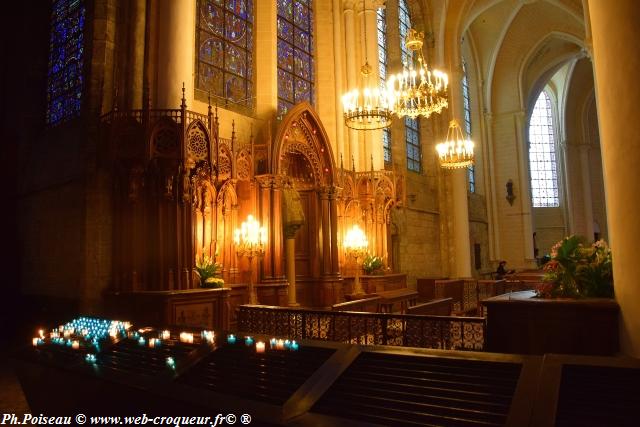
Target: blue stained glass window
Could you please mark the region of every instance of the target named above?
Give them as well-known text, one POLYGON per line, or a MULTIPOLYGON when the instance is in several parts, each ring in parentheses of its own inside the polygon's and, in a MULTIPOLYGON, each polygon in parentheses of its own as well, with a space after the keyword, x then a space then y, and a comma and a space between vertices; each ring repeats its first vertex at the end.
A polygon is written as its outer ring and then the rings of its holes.
POLYGON ((313 34, 313 21, 312 0, 277 0, 278 56, 278 116, 282 118, 292 106, 303 101, 314 102, 314 67, 313 34))
MULTIPOLYGON (((406 116, 405 121, 405 135, 407 159, 407 168, 412 171, 420 173, 422 169, 421 164, 421 153, 420 138, 419 123, 418 119, 412 119, 406 116)), ((398 4, 399 18, 399 30, 401 53, 401 59, 404 65, 408 65, 412 63, 412 52, 406 47, 405 40, 411 26, 411 20, 409 8, 405 0, 399 0, 398 4)))
POLYGON ((52 125, 63 122, 75 117, 79 116, 82 98, 83 82, 83 69, 85 6, 82 0, 54 0, 52 9, 47 82, 47 113, 46 120, 48 124, 52 125))
POLYGON ((198 12, 196 44, 198 51, 198 65, 196 69, 196 88, 236 104, 252 108, 254 91, 253 76, 253 0, 198 0, 198 12))
MULTIPOLYGON (((472 129, 471 122, 471 117, 470 94, 466 63, 463 59, 462 64, 463 73, 462 80, 463 108, 464 112, 465 130, 467 138, 471 138, 471 133, 472 129)), ((473 164, 467 167, 468 173, 469 192, 475 193, 475 169, 473 164)))
POLYGON ((555 135, 553 123, 551 100, 547 93, 542 91, 537 100, 529 121, 529 157, 532 203, 534 207, 559 207, 559 197, 557 167, 555 144, 555 135))
POLYGON ((407 152, 407 168, 412 171, 420 173, 421 171, 421 151, 420 140, 419 123, 418 119, 413 119, 406 117, 405 120, 405 132, 407 152))
MULTIPOLYGON (((379 8, 377 11, 377 32, 379 76, 381 89, 385 90, 387 71, 387 47, 386 24, 386 12, 384 8, 379 8)), ((382 139, 384 160, 385 164, 391 163, 391 129, 388 127, 383 129, 382 134, 382 139)))
POLYGON ((411 22, 410 11, 407 4, 405 0, 399 0, 398 4, 399 16, 399 32, 401 52, 401 60, 403 64, 407 65, 412 63, 412 52, 407 48, 405 43, 406 37, 411 27, 411 22))

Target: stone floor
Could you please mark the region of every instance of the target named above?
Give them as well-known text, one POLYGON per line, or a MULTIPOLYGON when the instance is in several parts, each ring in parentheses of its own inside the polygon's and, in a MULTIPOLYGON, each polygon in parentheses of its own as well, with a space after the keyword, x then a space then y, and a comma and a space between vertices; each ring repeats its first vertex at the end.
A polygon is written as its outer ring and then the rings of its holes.
POLYGON ((4 352, 0 354, 0 414, 8 413, 12 413, 18 416, 22 415, 26 413, 30 413, 30 409, 26 400, 18 379, 15 374, 12 362, 4 352))

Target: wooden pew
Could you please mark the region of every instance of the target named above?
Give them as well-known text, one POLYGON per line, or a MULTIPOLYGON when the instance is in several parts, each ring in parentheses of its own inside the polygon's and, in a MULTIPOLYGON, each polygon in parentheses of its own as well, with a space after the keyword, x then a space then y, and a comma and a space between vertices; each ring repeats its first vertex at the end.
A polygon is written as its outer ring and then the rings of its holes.
POLYGON ((485 307, 481 303, 483 300, 499 295, 503 294, 507 292, 506 287, 506 280, 501 279, 499 280, 478 280, 477 285, 477 298, 478 304, 477 311, 479 316, 484 316, 485 312, 485 307))
POLYGON ((452 298, 443 298, 415 305, 407 308, 407 314, 424 315, 451 316, 453 302, 452 298))
POLYGON ((417 290, 419 294, 419 302, 427 302, 437 298, 435 294, 435 282, 439 280, 448 280, 448 277, 425 277, 421 278, 417 278, 417 290))
POLYGON ((346 311, 369 312, 375 312, 378 308, 378 304, 381 299, 378 295, 370 298, 360 299, 350 301, 332 305, 332 311, 346 311))
POLYGON ((418 296, 418 292, 411 289, 407 288, 381 292, 376 293, 381 299, 378 303, 378 311, 384 313, 392 313, 394 304, 399 303, 400 305, 400 312, 405 313, 408 307, 416 304, 418 296))
POLYGON ((477 280, 469 279, 435 280, 435 298, 439 299, 446 298, 452 298, 453 304, 452 315, 463 315, 474 314, 477 310, 477 280))

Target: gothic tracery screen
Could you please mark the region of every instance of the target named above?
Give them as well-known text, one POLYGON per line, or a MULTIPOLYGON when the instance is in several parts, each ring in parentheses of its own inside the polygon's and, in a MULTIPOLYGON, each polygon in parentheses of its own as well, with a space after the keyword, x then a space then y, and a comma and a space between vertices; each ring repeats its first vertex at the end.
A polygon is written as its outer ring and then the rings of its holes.
POLYGON ((197 21, 196 46, 198 52, 196 88, 241 106, 252 108, 254 92, 253 81, 253 48, 254 44, 253 27, 254 18, 253 7, 253 0, 199 0, 197 21))
POLYGON ((81 104, 83 80, 83 62, 85 9, 84 2, 80 0, 54 0, 52 6, 47 89, 47 123, 51 125, 68 120, 79 115, 81 104))
POLYGON ((313 104, 314 100, 314 52, 313 29, 313 0, 277 0, 277 19, 278 35, 277 40, 278 70, 278 116, 282 118, 292 106, 305 100, 313 104))

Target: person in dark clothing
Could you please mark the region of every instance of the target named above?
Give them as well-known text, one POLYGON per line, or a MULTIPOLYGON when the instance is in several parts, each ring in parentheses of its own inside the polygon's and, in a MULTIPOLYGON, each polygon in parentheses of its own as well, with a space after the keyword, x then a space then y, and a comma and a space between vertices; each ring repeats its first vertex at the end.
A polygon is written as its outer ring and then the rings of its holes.
POLYGON ((495 274, 497 280, 504 279, 504 277, 508 274, 512 274, 516 271, 512 270, 508 270, 508 272, 505 267, 507 262, 503 260, 504 261, 500 261, 495 274))

